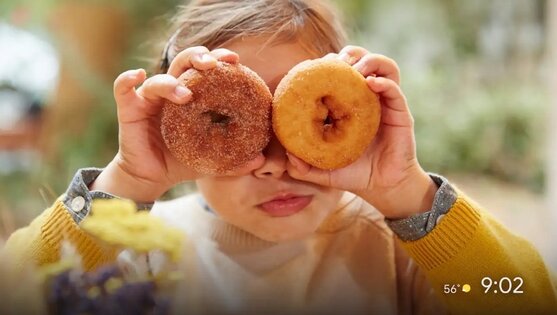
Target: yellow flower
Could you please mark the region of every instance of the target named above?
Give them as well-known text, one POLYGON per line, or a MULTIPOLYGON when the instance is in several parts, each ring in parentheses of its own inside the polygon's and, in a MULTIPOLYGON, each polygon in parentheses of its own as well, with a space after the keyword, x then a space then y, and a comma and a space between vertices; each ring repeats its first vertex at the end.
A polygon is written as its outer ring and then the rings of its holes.
POLYGON ((138 211, 134 203, 128 200, 114 199, 108 200, 94 200, 91 213, 80 225, 86 231, 95 237, 111 245, 131 249, 139 253, 145 253, 157 249, 167 253, 173 261, 178 261, 180 254, 183 235, 178 229, 168 226, 160 219, 150 215, 145 211, 138 211))

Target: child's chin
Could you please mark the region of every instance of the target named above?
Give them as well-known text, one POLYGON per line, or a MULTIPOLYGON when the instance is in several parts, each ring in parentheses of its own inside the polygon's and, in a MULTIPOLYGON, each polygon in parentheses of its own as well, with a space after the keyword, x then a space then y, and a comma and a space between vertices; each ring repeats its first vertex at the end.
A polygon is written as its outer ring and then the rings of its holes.
POLYGON ((309 207, 298 213, 290 216, 280 217, 267 217, 262 220, 258 220, 257 224, 243 225, 244 230, 263 240, 276 243, 300 240, 310 237, 318 230, 324 219, 324 213, 315 213, 314 209, 309 207))
POLYGON ((293 231, 288 232, 284 230, 279 230, 275 231, 265 231, 251 232, 256 236, 261 239, 270 242, 277 243, 293 241, 305 239, 312 235, 314 231, 301 231, 291 232, 293 231))

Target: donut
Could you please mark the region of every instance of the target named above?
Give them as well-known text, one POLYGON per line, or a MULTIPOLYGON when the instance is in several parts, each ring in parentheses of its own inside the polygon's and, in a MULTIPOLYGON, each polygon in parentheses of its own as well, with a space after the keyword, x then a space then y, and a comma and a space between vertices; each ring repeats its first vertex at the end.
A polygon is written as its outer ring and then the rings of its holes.
POLYGON ((277 138, 285 148, 289 152, 315 167, 328 170, 341 168, 353 162, 359 158, 374 138, 380 124, 381 109, 378 96, 370 90, 363 76, 348 64, 340 60, 331 60, 315 59, 302 62, 292 68, 279 83, 275 91, 272 106, 272 125, 277 138))
POLYGON ((247 67, 239 64, 231 64, 219 61, 216 67, 208 70, 200 71, 191 68, 178 77, 192 92, 192 100, 186 104, 167 103, 163 106, 161 120, 161 133, 168 150, 178 161, 202 174, 218 174, 231 170, 253 159, 267 146, 272 133, 271 120, 271 111, 272 95, 264 81, 253 71, 247 67))

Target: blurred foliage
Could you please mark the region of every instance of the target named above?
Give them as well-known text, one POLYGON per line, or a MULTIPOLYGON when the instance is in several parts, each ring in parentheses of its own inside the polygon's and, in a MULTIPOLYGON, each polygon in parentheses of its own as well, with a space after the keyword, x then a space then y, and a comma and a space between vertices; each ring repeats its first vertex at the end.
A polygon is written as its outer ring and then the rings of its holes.
POLYGON ((545 127, 547 120, 549 97, 545 83, 545 13, 546 1, 497 0, 488 2, 477 0, 466 1, 448 0, 426 0, 418 2, 366 0, 345 1, 337 0, 344 13, 344 18, 351 26, 354 41, 374 52, 384 54, 397 61, 401 69, 402 87, 414 115, 418 156, 425 170, 437 172, 468 172, 491 175, 502 179, 520 183, 536 191, 542 191, 544 182, 545 127))
POLYGON ((428 84, 421 85, 417 84, 406 90, 407 96, 412 102, 412 109, 415 118, 418 155, 425 169, 441 173, 452 172, 468 172, 481 173, 524 184, 537 191, 541 191, 543 184, 544 125, 547 97, 538 86, 526 83, 522 84, 512 80, 501 82, 487 90, 479 83, 464 89, 456 79, 452 82, 440 82, 441 78, 431 78, 428 84), (453 91, 450 95, 434 95, 448 89, 453 91), (436 79, 438 85, 431 85, 436 79))
MULTIPOLYGON (((342 10, 345 23, 349 26, 352 42, 364 46, 371 51, 387 55, 398 61, 402 75, 402 86, 415 118, 418 153, 420 161, 427 170, 441 173, 458 171, 488 174, 527 185, 536 191, 543 188, 544 129, 548 98, 544 82, 545 21, 544 10, 547 1, 496 0, 492 1, 423 0, 419 2, 366 0, 334 0, 342 10)), ((6 200, 0 207, 37 212, 63 192, 76 169, 85 166, 102 166, 107 164, 117 151, 117 128, 114 102, 112 96, 112 83, 97 78, 77 60, 75 70, 83 73, 80 77, 87 78, 88 90, 94 91, 99 106, 86 124, 86 131, 81 135, 69 135, 59 150, 60 161, 54 165, 41 165, 27 175, 15 174, 0 179, 0 200, 6 200), (38 191, 42 193, 44 201, 40 200, 38 191), (26 197, 33 196, 34 204, 26 197)), ((152 39, 157 37, 176 6, 182 2, 178 0, 144 1, 123 0, 116 3, 128 12, 132 18, 131 37, 127 57, 120 70, 149 66, 147 59, 157 56, 151 48, 152 39)), ((8 0, 0 3, 0 18, 5 18, 12 11, 22 6, 32 9, 32 28, 39 29, 53 6, 70 1, 58 0, 8 0)), ((117 4, 107 0, 89 0, 85 2, 117 4)))
MULTIPOLYGON (((150 71, 154 58, 158 57, 158 43, 152 39, 161 40, 160 34, 165 34, 166 18, 172 15, 173 9, 182 2, 178 0, 140 1, 126 0, 117 2, 104 0, 87 0, 83 1, 53 0, 34 1, 30 0, 10 0, 0 2, 0 21, 13 19, 12 14, 18 14, 18 10, 25 10, 25 24, 20 26, 50 41, 59 51, 61 56, 68 58, 75 78, 79 78, 86 91, 92 94, 95 107, 93 114, 88 117, 88 121, 81 122, 85 129, 80 133, 66 133, 59 146, 48 148, 56 158, 48 163, 39 163, 27 172, 20 171, 7 175, 0 175, 0 212, 17 214, 10 218, 17 227, 27 221, 53 202, 64 191, 77 169, 87 166, 104 167, 113 157, 118 148, 117 121, 115 104, 112 93, 112 82, 100 77, 67 43, 61 42, 52 34, 47 33, 50 15, 57 6, 68 3, 87 3, 104 4, 121 7, 127 14, 131 22, 126 56, 118 71, 142 67, 150 71)), ((0 237, 5 228, 0 223, 0 237)))

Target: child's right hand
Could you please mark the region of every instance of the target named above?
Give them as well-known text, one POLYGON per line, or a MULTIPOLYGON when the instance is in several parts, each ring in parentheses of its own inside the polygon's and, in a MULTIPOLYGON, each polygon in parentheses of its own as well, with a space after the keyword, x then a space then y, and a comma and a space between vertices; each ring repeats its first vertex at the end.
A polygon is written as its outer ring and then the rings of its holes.
MULTIPOLYGON (((192 92, 176 78, 190 68, 205 70, 215 67, 218 60, 233 63, 239 62, 239 56, 234 52, 224 49, 218 49, 211 51, 204 47, 193 47, 184 50, 175 57, 170 66, 167 74, 160 74, 147 78, 144 69, 125 71, 114 81, 114 94, 117 105, 117 112, 119 127, 119 151, 115 157, 92 184, 90 190, 99 190, 139 202, 152 202, 173 186, 181 182, 198 178, 202 175, 178 162, 170 153, 165 144, 160 131, 160 115, 163 105, 168 101, 179 104, 187 104, 192 98, 192 92), (139 88, 134 88, 141 83, 139 88)), ((262 154, 231 174, 242 174, 256 168, 263 163, 264 159, 262 154)))

